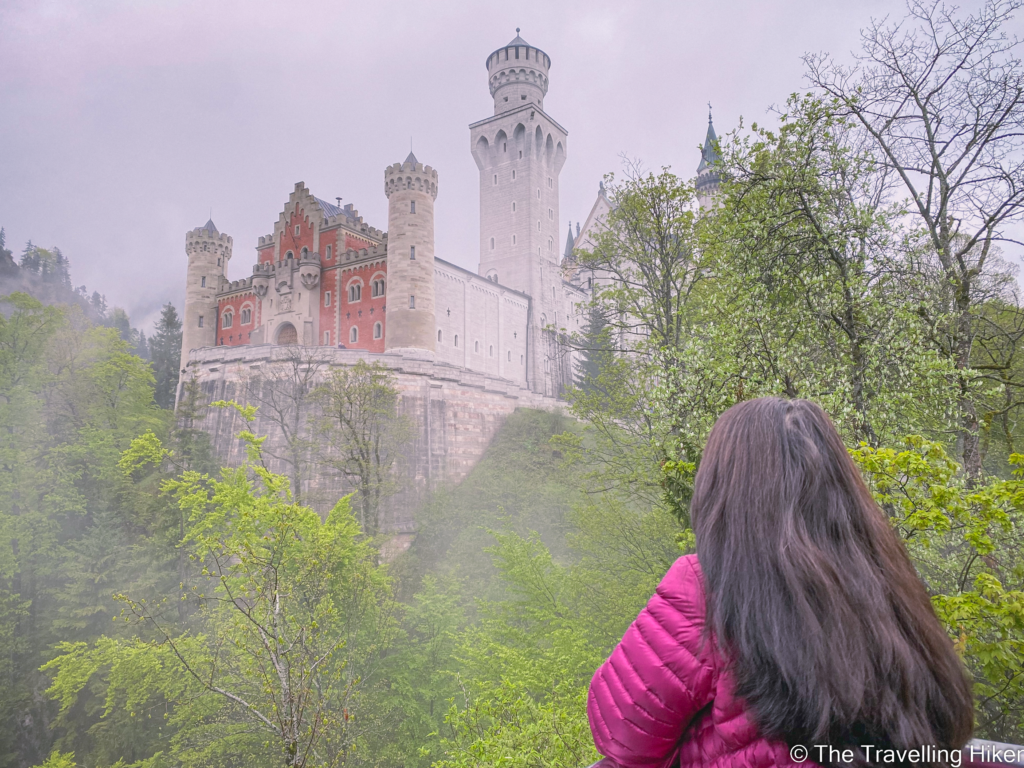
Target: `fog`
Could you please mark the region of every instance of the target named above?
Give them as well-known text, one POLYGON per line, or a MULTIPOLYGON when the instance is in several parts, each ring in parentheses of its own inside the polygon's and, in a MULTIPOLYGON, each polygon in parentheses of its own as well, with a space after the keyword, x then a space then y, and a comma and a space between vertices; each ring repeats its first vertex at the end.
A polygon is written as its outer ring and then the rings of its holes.
POLYGON ((568 130, 568 159, 561 176, 560 226, 586 218, 603 174, 619 169, 621 153, 689 176, 695 173, 710 100, 720 136, 744 120, 766 120, 766 109, 803 85, 801 54, 822 49, 846 58, 858 44, 858 31, 872 16, 903 15, 903 4, 885 0, 854 3, 820 0, 620 3, 602 2, 479 4, 444 2, 263 2, 6 0, 0 7, 0 219, 16 257, 29 239, 41 247, 59 246, 71 261, 72 279, 128 310, 134 324, 148 331, 168 299, 181 308, 186 264, 184 234, 212 217, 219 229, 235 238, 231 279, 249 274, 258 237, 270 232, 296 181, 304 181, 317 197, 353 204, 370 224, 387 228, 382 170, 414 149, 418 158, 439 170, 435 252, 440 257, 474 270, 478 260, 477 170, 470 154, 468 125, 493 113, 484 64, 488 54, 520 34, 552 57, 551 82, 544 109, 568 130))

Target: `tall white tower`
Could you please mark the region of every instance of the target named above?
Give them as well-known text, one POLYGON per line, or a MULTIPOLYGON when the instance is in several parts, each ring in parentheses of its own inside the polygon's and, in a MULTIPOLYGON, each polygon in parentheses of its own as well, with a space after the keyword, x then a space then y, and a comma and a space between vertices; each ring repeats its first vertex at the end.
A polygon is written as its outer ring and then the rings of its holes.
POLYGON ((436 326, 434 302, 434 205, 438 190, 436 170, 419 163, 411 151, 403 164, 396 163, 385 170, 385 192, 388 198, 388 236, 387 247, 388 287, 385 351, 412 350, 434 354, 436 326))
POLYGON ((188 261, 185 307, 182 330, 182 341, 180 370, 184 372, 191 349, 215 346, 218 323, 216 295, 226 277, 227 264, 231 257, 233 241, 231 237, 218 231, 211 219, 204 226, 187 232, 185 245, 188 261))
POLYGON ((559 212, 559 174, 566 158, 566 130, 544 112, 543 100, 548 88, 549 55, 517 36, 511 42, 489 55, 486 61, 490 92, 494 100, 494 115, 471 125, 471 150, 480 171, 480 274, 532 297, 528 339, 527 379, 533 391, 553 393, 548 373, 553 370, 553 334, 543 332, 544 327, 565 324, 561 290, 559 212))

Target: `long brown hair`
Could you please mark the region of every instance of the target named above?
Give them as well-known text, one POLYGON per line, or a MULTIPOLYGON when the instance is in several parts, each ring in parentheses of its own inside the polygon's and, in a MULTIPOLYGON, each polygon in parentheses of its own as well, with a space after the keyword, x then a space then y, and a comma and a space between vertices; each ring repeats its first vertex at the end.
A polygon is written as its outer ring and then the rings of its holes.
POLYGON ((698 558, 705 576, 709 627, 732 665, 737 695, 745 700, 763 735, 796 744, 850 747, 869 743, 879 748, 960 748, 970 737, 973 726, 972 689, 965 670, 941 624, 898 536, 873 498, 829 417, 810 401, 764 398, 740 403, 722 415, 712 430, 697 474, 691 508, 698 558))

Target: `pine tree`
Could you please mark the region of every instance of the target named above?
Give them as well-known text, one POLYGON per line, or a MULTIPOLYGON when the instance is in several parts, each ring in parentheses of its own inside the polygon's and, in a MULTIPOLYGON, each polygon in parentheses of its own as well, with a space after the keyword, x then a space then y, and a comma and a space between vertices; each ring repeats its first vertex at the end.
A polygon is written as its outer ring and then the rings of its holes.
POLYGON ((24 270, 34 273, 39 273, 40 262, 37 248, 30 239, 26 244, 21 256, 20 265, 24 270))
POLYGON ((107 307, 105 297, 98 292, 94 291, 90 300, 91 305, 94 309, 101 317, 105 316, 107 307))
POLYGON ((139 330, 137 343, 135 345, 134 353, 139 357, 145 360, 150 360, 150 352, 147 338, 144 332, 140 331, 139 330))
POLYGON ((6 248, 6 234, 4 229, 0 226, 0 275, 16 273, 19 268, 13 258, 12 252, 6 248))
POLYGON ((577 386, 587 391, 592 390, 603 369, 613 353, 609 327, 606 319, 599 308, 591 308, 586 324, 582 330, 579 348, 580 357, 576 364, 576 376, 577 386))
POLYGON ((182 338, 182 324, 172 303, 168 303, 163 308, 160 320, 157 325, 156 333, 149 341, 149 351, 156 383, 154 397, 158 405, 165 408, 173 408, 179 380, 179 367, 182 338))

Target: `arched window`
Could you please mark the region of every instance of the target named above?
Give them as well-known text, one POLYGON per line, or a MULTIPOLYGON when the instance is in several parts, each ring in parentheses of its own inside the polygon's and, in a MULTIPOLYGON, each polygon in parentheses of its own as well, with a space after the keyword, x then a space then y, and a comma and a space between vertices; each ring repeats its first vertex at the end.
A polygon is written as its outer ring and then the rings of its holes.
POLYGON ((371 297, 379 297, 384 295, 385 291, 385 282, 383 278, 372 280, 371 287, 371 297))
POLYGON ((308 248, 304 246, 301 250, 300 254, 300 258, 303 259, 308 259, 309 253, 308 248))
POLYGON ((301 231, 301 229, 300 225, 295 225, 294 232, 294 234, 296 237, 300 235, 301 231))
POLYGON ((410 213, 415 215, 416 211, 416 205, 415 201, 410 201, 410 213))
POLYGON ((251 321, 251 315, 252 311, 250 307, 246 307, 241 310, 241 314, 240 323, 243 325, 249 324, 251 321))
POLYGON ((382 339, 382 323, 378 322, 374 324, 373 333, 373 339, 382 339))
POLYGON ((479 353, 479 341, 475 341, 474 344, 474 351, 475 353, 479 353))
POLYGON ((492 236, 492 238, 490 238, 490 246, 491 250, 494 250, 495 246, 495 240, 492 236))
POLYGON ((349 302, 357 302, 361 300, 361 284, 357 283, 354 283, 349 285, 349 302))
POLYGON ((437 333, 437 342, 442 342, 442 331, 439 329, 437 333))
POLYGON ((232 327, 233 321, 233 315, 232 311, 228 310, 223 315, 222 324, 222 328, 228 328, 232 327))
POLYGON ((512 208, 511 209, 513 213, 516 212, 516 203, 514 200, 511 205, 512 205, 512 208))
POLYGON ((457 334, 454 337, 454 347, 458 348, 459 344, 459 338, 457 334))
POLYGON ((351 343, 355 343, 358 342, 358 327, 354 326, 350 328, 349 338, 351 343))
POLYGON ((326 257, 329 261, 332 257, 332 247, 331 245, 327 245, 326 252, 326 257))
POLYGON ((511 353, 510 349, 507 353, 507 361, 510 362, 511 362, 511 353))
POLYGON ((489 357, 493 357, 494 355, 494 350, 493 345, 490 345, 489 348, 489 357))
POLYGON ((285 257, 287 259, 293 259, 294 257, 293 251, 288 250, 285 257))
POLYGON ((330 331, 326 329, 323 333, 323 344, 326 345, 330 345, 330 331))

